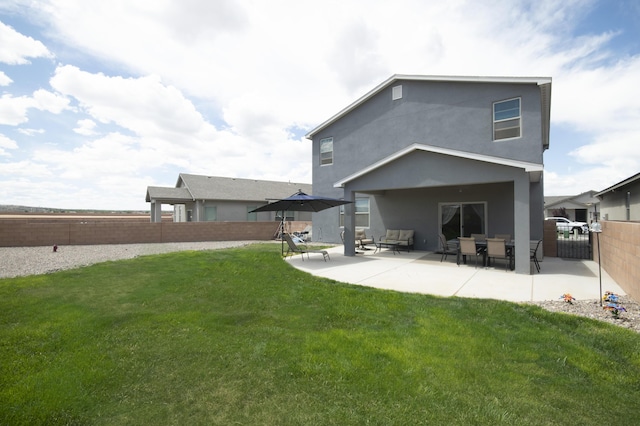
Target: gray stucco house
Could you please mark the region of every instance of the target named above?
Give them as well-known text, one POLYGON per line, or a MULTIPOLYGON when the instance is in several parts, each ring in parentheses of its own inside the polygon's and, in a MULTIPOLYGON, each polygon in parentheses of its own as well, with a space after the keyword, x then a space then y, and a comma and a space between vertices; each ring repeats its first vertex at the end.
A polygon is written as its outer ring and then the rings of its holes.
POLYGON ((305 135, 313 142, 313 194, 354 201, 341 209, 330 209, 313 215, 313 229, 323 229, 323 242, 341 242, 339 233, 344 227, 345 255, 355 255, 354 231, 358 226, 377 239, 388 229, 415 230, 415 250, 438 250, 438 233, 443 232, 448 239, 480 232, 492 237, 495 233, 510 233, 515 240, 515 267, 517 273, 530 274, 530 241, 542 239, 544 214, 543 171, 543 153, 549 146, 551 77, 462 77, 394 75, 305 135))
POLYGON ((600 206, 601 210, 600 215, 604 220, 631 221, 640 221, 640 173, 639 173, 601 191, 595 195, 601 199, 600 206))
POLYGON ((590 190, 577 195, 569 196, 544 196, 545 208, 545 217, 549 217, 558 216, 558 211, 564 211, 569 219, 573 221, 586 222, 588 223, 595 219, 595 213, 598 208, 597 206, 600 201, 595 195, 596 191, 590 190))
MULTIPOLYGON (((291 196, 299 190, 310 194, 312 186, 308 184, 199 175, 180 173, 175 187, 166 187, 148 186, 145 200, 150 203, 151 222, 161 222, 162 204, 174 205, 174 222, 233 221, 239 222, 248 221, 265 221, 280 220, 277 212, 248 213, 252 210, 265 204, 270 200, 285 198, 291 196)), ((285 220, 311 221, 311 212, 287 212, 285 220)))

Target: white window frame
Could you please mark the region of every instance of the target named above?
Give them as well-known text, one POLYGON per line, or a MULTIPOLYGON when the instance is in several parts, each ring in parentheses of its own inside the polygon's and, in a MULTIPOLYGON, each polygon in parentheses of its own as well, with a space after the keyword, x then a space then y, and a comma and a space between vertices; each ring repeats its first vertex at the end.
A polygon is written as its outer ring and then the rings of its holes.
POLYGON ((319 144, 319 158, 320 166, 327 166, 333 164, 333 137, 328 137, 320 139, 319 144), (330 147, 330 151, 328 148, 323 151, 323 145, 326 147, 330 147))
MULTIPOLYGON (((370 226, 370 197, 356 197, 355 201, 354 206, 356 210, 355 215, 356 213, 356 228, 363 229, 368 229, 370 226), (366 220, 366 224, 358 224, 358 222, 361 222, 366 220), (360 207, 358 204, 360 201, 360 207)), ((339 212, 339 225, 342 229, 344 226, 344 216, 345 214, 344 205, 341 205, 339 212)))
POLYGON ((492 105, 493 131, 493 141, 502 141, 520 138, 522 137, 522 102, 521 97, 517 97, 494 102, 492 105), (517 115, 509 116, 505 118, 496 118, 496 107, 507 102, 511 102, 517 100, 518 102, 517 115), (518 136, 496 137, 497 132, 501 132, 510 131, 517 128, 518 130, 518 136), (496 129, 496 127, 507 125, 507 127, 500 129, 496 129), (511 122, 517 123, 517 125, 509 126, 511 122))

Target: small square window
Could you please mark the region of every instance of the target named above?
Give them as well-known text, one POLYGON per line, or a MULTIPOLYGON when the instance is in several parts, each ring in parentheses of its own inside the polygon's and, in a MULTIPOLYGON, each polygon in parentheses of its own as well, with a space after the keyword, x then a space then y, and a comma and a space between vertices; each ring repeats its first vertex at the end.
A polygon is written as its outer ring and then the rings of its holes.
POLYGON ((521 103, 520 98, 513 99, 497 102, 493 104, 493 140, 499 140, 517 138, 521 136, 521 103))
POLYGON ((331 165, 333 162, 333 137, 325 138, 320 140, 320 165, 331 165))

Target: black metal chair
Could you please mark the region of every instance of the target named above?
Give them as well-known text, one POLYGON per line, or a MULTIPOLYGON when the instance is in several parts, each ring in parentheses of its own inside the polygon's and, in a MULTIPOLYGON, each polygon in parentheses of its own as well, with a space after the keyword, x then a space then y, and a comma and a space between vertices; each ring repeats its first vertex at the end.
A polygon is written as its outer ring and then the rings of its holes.
POLYGON ((449 254, 453 255, 457 255, 458 251, 458 249, 457 245, 447 242, 446 238, 442 232, 439 236, 441 247, 442 253, 441 262, 445 259, 446 259, 449 254))
POLYGON ((536 244, 535 248, 530 250, 530 261, 533 261, 535 266, 538 273, 540 273, 540 266, 539 261, 537 257, 537 253, 540 245, 542 242, 542 240, 538 240, 536 244))

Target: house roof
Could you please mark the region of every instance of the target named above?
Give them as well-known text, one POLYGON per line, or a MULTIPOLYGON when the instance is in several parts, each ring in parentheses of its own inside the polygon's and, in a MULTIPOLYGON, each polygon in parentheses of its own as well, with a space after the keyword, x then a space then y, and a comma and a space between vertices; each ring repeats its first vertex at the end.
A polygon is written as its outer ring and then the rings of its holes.
POLYGON ((454 156, 461 158, 469 159, 513 167, 522 168, 526 172, 530 173, 530 181, 539 181, 541 175, 543 170, 543 165, 539 164, 508 159, 455 150, 439 147, 421 144, 413 144, 369 166, 364 168, 349 176, 335 183, 334 188, 342 187, 347 183, 384 166, 406 155, 416 151, 421 151, 454 156))
POLYGON ((543 145, 545 149, 549 147, 549 133, 550 111, 551 85, 552 79, 549 77, 493 77, 471 76, 435 76, 395 74, 380 84, 360 98, 315 128, 305 136, 311 140, 313 136, 349 113, 393 83, 404 80, 419 81, 451 82, 474 83, 495 83, 518 84, 535 84, 540 87, 542 104, 541 103, 543 127, 543 145))
POLYGON ((153 199, 168 202, 182 202, 200 200, 254 201, 260 203, 266 203, 266 199, 278 199, 285 198, 301 190, 307 193, 311 193, 312 185, 310 184, 249 179, 209 176, 181 173, 177 180, 175 188, 165 187, 148 187, 146 201, 149 202, 153 199))
POLYGON ((555 206, 560 206, 565 207, 569 206, 580 207, 585 207, 591 204, 597 203, 600 201, 594 198, 595 191, 591 190, 577 195, 563 196, 545 196, 544 201, 545 209, 551 208, 555 206))
POLYGON ((147 189, 146 202, 149 202, 153 199, 161 199, 167 201, 172 200, 176 202, 184 202, 193 200, 192 196, 186 188, 181 188, 159 187, 149 186, 147 189))
POLYGON ((618 189, 624 186, 634 182, 638 180, 640 180, 640 173, 637 174, 632 176, 622 181, 595 194, 596 197, 599 197, 609 192, 613 192, 618 189))

